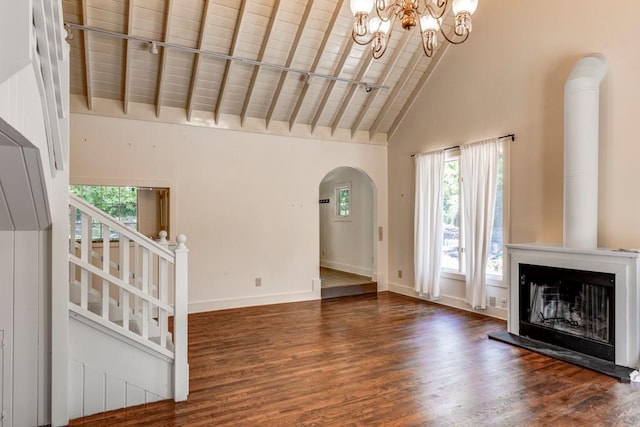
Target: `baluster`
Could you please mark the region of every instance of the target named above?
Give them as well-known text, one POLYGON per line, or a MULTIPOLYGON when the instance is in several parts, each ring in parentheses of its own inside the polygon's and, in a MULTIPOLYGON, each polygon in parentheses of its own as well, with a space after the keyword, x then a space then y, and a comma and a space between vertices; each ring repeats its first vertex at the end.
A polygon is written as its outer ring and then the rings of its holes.
POLYGON ((175 347, 174 358, 174 401, 183 401, 187 399, 189 388, 189 377, 187 353, 188 329, 187 307, 188 299, 188 249, 185 244, 186 240, 186 236, 181 234, 176 237, 177 245, 175 252, 175 268, 174 323, 174 343, 175 347))
MULTIPOLYGON (((108 225, 104 224, 103 223, 102 228, 103 251, 102 252, 102 269, 105 274, 110 275, 110 229, 108 225)), ((109 280, 103 279, 102 284, 102 316, 105 320, 109 318, 109 303, 110 298, 109 294, 110 286, 109 280)))
MULTIPOLYGON (((134 256, 133 263, 132 284, 134 287, 140 289, 141 285, 139 281, 140 277, 140 247, 138 243, 134 241, 134 256)), ((132 312, 137 315, 140 310, 140 304, 141 302, 139 296, 134 296, 134 304, 132 312)))
MULTIPOLYGON (((69 249, 69 253, 77 257, 76 250, 76 226, 75 219, 77 212, 76 208, 70 204, 69 209, 69 224, 70 228, 69 249)), ((70 281, 75 281, 77 277, 76 274, 76 269, 75 265, 71 262, 69 262, 69 277, 70 281)), ((71 294, 70 291, 68 297, 71 298, 71 294)))
MULTIPOLYGON (((149 283, 149 250, 146 248, 142 248, 142 281, 141 286, 144 293, 148 295, 149 283)), ((149 320, 148 316, 149 308, 149 301, 143 298, 142 303, 142 311, 141 315, 142 321, 142 338, 148 338, 149 334, 149 320)))
MULTIPOLYGON (((154 276, 157 272, 157 267, 156 267, 159 257, 154 253, 150 251, 150 259, 148 268, 149 292, 148 290, 149 295, 153 297, 158 298, 157 292, 158 290, 157 283, 157 277, 154 276)), ((149 321, 155 321, 152 319, 157 319, 157 306, 151 304, 148 313, 148 317, 149 321)))
MULTIPOLYGON (((82 213, 81 218, 81 259, 83 262, 90 263, 91 249, 90 245, 92 240, 91 231, 91 218, 87 213, 82 213)), ((88 308, 88 297, 90 273, 85 267, 81 267, 81 285, 80 306, 87 311, 88 308)))
MULTIPOLYGON (((130 270, 130 248, 129 239, 120 233, 120 279, 125 283, 129 284, 130 270)), ((129 292, 122 288, 120 288, 120 303, 122 311, 122 316, 123 328, 129 330, 130 305, 129 296, 129 292)))
MULTIPOLYGON (((156 298, 161 299, 159 286, 160 278, 159 279, 162 258, 156 255, 154 258, 156 263, 156 269, 154 269, 154 273, 157 277, 154 277, 154 283, 156 283, 155 289, 152 289, 152 293, 156 298)), ((159 245, 167 249, 169 248, 169 242, 167 239, 168 234, 165 230, 161 230, 158 234, 156 241, 159 245)), ((160 310, 158 307, 154 307, 152 311, 151 316, 157 319, 160 321, 160 310)))
MULTIPOLYGON (((163 258, 159 258, 159 298, 161 302, 168 303, 168 261, 163 258)), ((166 347, 166 343, 168 328, 168 315, 166 311, 158 308, 159 312, 160 343, 163 348, 166 347)))

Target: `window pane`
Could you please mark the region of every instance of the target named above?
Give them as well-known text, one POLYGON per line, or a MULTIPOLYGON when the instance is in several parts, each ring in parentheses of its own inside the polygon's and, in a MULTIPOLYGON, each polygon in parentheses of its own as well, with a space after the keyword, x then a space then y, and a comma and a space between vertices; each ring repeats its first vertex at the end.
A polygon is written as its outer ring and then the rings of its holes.
MULTIPOLYGON (((69 191, 133 229, 137 229, 137 187, 88 186, 78 185, 71 185, 69 191)), ((92 226, 92 236, 93 240, 98 240, 102 239, 102 226, 95 222, 92 226)), ((80 222, 79 216, 76 220, 76 238, 79 238, 80 222)), ((113 238, 118 237, 115 234, 113 238)))
POLYGON ((459 169, 459 159, 453 159, 445 161, 445 167, 443 187, 443 242, 441 268, 459 271, 460 263, 459 255, 460 239, 460 192, 459 169))
POLYGON ((338 216, 349 216, 350 192, 348 187, 343 188, 338 188, 338 216))
POLYGON ((489 256, 487 268, 487 274, 497 275, 502 276, 503 270, 503 156, 501 152, 498 161, 497 186, 496 193, 496 198, 493 227, 489 251, 489 256))

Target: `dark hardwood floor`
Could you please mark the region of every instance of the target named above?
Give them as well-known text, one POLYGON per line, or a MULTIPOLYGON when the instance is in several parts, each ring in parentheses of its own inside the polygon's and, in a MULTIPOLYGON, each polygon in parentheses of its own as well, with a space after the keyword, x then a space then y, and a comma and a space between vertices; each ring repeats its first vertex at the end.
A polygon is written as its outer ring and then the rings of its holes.
POLYGON ((72 421, 71 426, 297 426, 360 426, 369 425, 404 426, 640 426, 640 387, 634 384, 622 384, 609 377, 487 338, 487 333, 506 328, 505 322, 385 292, 379 294, 195 314, 189 316, 191 393, 187 402, 177 403, 164 401, 72 421))

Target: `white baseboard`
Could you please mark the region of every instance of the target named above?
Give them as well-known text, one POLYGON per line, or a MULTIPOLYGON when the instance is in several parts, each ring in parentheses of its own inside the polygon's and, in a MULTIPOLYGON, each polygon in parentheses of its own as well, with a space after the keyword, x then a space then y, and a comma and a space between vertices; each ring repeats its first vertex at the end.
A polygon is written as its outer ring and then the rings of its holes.
POLYGON ((318 289, 313 291, 308 291, 285 293, 266 295, 244 297, 223 299, 219 299, 200 301, 196 301, 188 303, 188 309, 189 313, 194 313, 234 308, 240 308, 264 305, 316 300, 321 299, 319 286, 318 289))
POLYGON ((328 268, 336 270, 364 276, 369 277, 373 277, 373 269, 367 267, 355 266, 334 261, 331 260, 321 259, 320 264, 321 267, 328 268))
POLYGON ((461 298, 444 295, 441 295, 439 300, 435 301, 426 298, 420 297, 416 291, 412 287, 404 285, 389 282, 387 290, 400 294, 422 300, 429 301, 433 303, 456 308, 475 313, 503 320, 507 320, 508 310, 503 308, 489 306, 484 310, 479 310, 473 309, 461 298))

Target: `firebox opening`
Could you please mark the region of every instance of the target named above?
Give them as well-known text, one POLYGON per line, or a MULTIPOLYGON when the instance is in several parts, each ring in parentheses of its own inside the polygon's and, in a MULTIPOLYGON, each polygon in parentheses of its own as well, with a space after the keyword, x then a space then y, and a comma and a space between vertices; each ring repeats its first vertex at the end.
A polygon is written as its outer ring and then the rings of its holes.
POLYGON ((615 361, 615 317, 614 313, 615 301, 615 274, 586 271, 527 264, 519 264, 520 290, 519 306, 520 316, 520 335, 609 361, 615 361))

